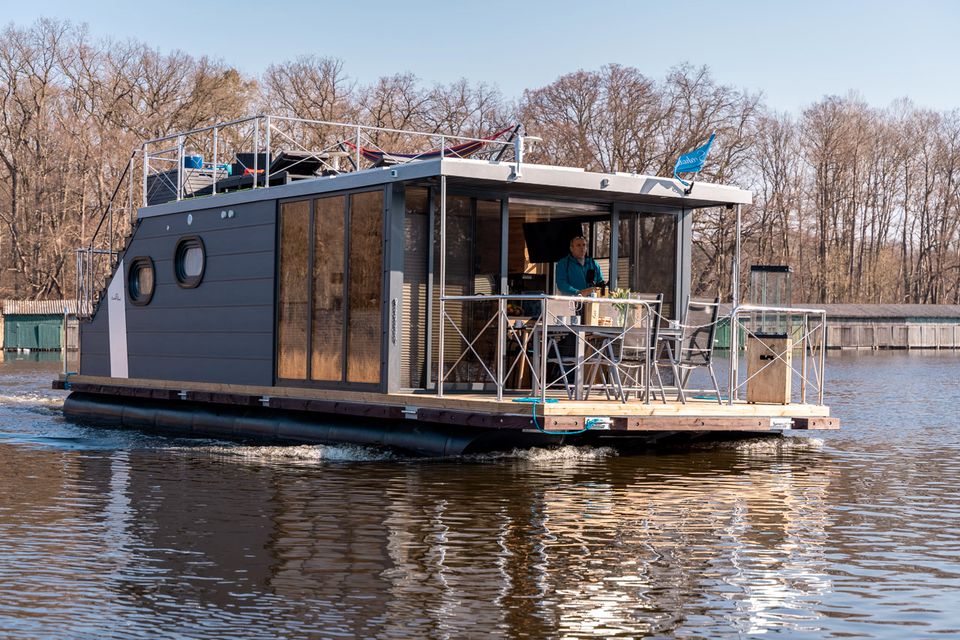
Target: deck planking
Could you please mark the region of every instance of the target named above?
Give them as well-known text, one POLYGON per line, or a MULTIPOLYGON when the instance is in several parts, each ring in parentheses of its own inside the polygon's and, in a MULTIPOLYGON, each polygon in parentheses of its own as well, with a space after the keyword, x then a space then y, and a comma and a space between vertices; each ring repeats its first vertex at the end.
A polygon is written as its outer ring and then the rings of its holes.
POLYGON ((791 418, 796 429, 838 429, 840 421, 830 416, 829 407, 809 404, 751 404, 741 400, 730 404, 702 399, 689 399, 686 403, 654 401, 648 404, 635 399, 625 403, 615 400, 572 401, 563 396, 546 404, 513 401, 516 396, 506 396, 499 402, 493 393, 448 392, 441 398, 434 393, 414 392, 387 394, 375 392, 294 387, 273 387, 143 379, 128 379, 78 375, 69 377, 70 388, 86 392, 168 400, 183 399, 210 403, 235 404, 379 418, 414 418, 429 422, 497 428, 541 428, 547 431, 582 428, 587 420, 597 417, 611 418, 614 431, 648 431, 671 430, 721 431, 726 430, 765 431, 783 429, 780 419, 791 418))

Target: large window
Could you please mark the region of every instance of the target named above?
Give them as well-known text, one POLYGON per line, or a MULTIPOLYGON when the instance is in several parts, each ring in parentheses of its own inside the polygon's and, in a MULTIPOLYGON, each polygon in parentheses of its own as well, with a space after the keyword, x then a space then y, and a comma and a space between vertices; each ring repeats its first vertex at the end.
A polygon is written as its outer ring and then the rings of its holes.
POLYGON ((383 197, 381 191, 356 194, 351 196, 350 219, 350 250, 348 300, 349 306, 347 353, 347 382, 376 383, 380 380, 382 259, 382 227, 383 197))
POLYGON ((621 270, 618 276, 620 286, 627 284, 632 291, 647 293, 664 293, 663 315, 673 318, 677 308, 676 291, 677 269, 676 259, 678 220, 675 213, 621 213, 619 250, 620 268, 627 266, 629 275, 621 270))
POLYGON ((277 374, 279 378, 296 379, 306 379, 307 369, 308 282, 310 205, 308 201, 283 204, 281 208, 280 227, 279 303, 278 316, 278 351, 277 374))
MULTIPOLYGON (((500 293, 501 229, 501 202, 452 194, 447 197, 445 295, 487 295, 500 293)), ((494 312, 494 306, 477 302, 467 303, 450 301, 444 305, 448 318, 444 330, 445 375, 448 382, 466 383, 483 382, 489 379, 472 350, 460 358, 467 347, 453 325, 475 340, 472 347, 485 363, 493 362, 496 345, 496 325, 492 323, 482 335, 476 336, 494 312)), ((434 269, 432 359, 434 367, 431 371, 431 379, 436 379, 439 350, 439 314, 440 216, 434 216, 434 269)))
POLYGON ((281 379, 337 383, 375 384, 380 383, 383 256, 382 249, 383 191, 376 191, 285 203, 281 206, 279 264, 278 354, 277 376, 281 379))
POLYGON ((311 365, 311 379, 325 381, 340 381, 342 377, 343 362, 342 349, 345 317, 344 296, 344 224, 346 196, 314 199, 314 238, 311 365))
POLYGON ((401 326, 401 386, 405 388, 421 388, 425 386, 425 368, 427 349, 427 329, 428 291, 430 198, 428 189, 423 187, 407 187, 405 194, 403 307, 401 326))

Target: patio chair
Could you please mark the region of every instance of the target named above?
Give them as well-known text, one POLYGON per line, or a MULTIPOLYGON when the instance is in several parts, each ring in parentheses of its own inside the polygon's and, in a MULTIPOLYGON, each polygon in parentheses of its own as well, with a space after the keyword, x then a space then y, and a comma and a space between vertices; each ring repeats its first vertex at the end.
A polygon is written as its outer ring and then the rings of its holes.
POLYGON ((546 375, 546 383, 548 387, 559 382, 563 383, 568 399, 577 399, 576 389, 578 385, 588 390, 584 397, 589 396, 589 388, 594 383, 590 376, 591 364, 604 359, 604 353, 602 349, 602 339, 598 341, 590 336, 579 332, 570 325, 571 317, 575 317, 578 305, 572 302, 548 300, 546 318, 548 326, 559 327, 570 326, 568 330, 553 331, 547 338, 547 364, 555 369, 546 375))
POLYGON ((658 337, 663 298, 663 294, 634 294, 630 298, 647 301, 649 306, 632 305, 626 309, 624 326, 621 333, 607 338, 601 349, 601 353, 592 364, 591 383, 595 382, 597 373, 601 375, 605 390, 609 384, 614 388, 615 396, 623 402, 627 402, 632 391, 639 397, 647 382, 643 374, 649 363, 650 374, 656 376, 658 386, 665 403, 665 395, 659 370, 656 364, 658 348, 658 337))
POLYGON ((679 401, 686 403, 685 387, 693 370, 703 367, 707 369, 714 386, 718 404, 722 404, 719 386, 712 364, 713 347, 719 313, 719 297, 711 301, 689 301, 684 316, 682 334, 678 353, 674 354, 670 361, 677 387, 679 401))
MULTIPOLYGON (((559 334, 553 333, 547 336, 546 351, 546 360, 548 367, 553 367, 553 372, 544 372, 545 379, 543 383, 548 387, 557 382, 562 382, 568 398, 573 400, 575 383, 570 379, 577 365, 576 348, 576 336, 571 333, 564 332, 559 334), (560 375, 554 375, 558 370, 560 375)), ((576 314, 576 307, 574 302, 547 299, 544 320, 547 326, 552 327, 568 325, 571 317, 576 314)), ((540 363, 534 363, 535 368, 540 363)))

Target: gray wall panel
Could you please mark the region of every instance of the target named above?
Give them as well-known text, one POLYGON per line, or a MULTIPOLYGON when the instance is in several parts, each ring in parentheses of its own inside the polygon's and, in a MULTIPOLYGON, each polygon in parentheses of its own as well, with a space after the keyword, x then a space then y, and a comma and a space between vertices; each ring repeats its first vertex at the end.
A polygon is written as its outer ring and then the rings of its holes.
POLYGON ((81 322, 80 327, 80 352, 81 356, 80 371, 82 375, 106 376, 110 373, 109 350, 109 337, 107 329, 107 306, 105 303, 91 322, 81 322))
MULTIPOLYGON (((202 333, 164 332, 128 332, 128 348, 130 353, 135 353, 139 356, 158 356, 163 355, 174 357, 195 358, 195 354, 202 352, 208 357, 229 358, 240 357, 245 359, 272 360, 274 349, 266 342, 273 334, 269 332, 202 333)), ((131 377, 136 377, 131 370, 131 377)))
POLYGON ((265 306, 250 303, 246 301, 251 291, 261 291, 266 289, 272 292, 273 284, 273 277, 238 280, 208 280, 206 275, 200 285, 192 289, 185 289, 173 282, 157 283, 153 299, 148 307, 138 307, 131 312, 143 311, 146 316, 155 304, 165 309, 195 310, 212 307, 249 307, 265 306))
MULTIPOLYGON (((152 309, 150 313, 127 313, 128 333, 152 332, 163 333, 171 331, 184 334, 197 332, 206 333, 222 331, 227 332, 252 332, 271 331, 274 315, 273 306, 251 306, 247 305, 225 306, 211 306, 199 305, 195 307, 185 308, 178 307, 161 309, 152 309)), ((142 307, 135 310, 142 311, 142 307)))
POLYGON ((237 384, 271 385, 273 380, 275 232, 275 201, 267 201, 232 207, 233 218, 221 218, 221 208, 194 211, 189 225, 186 213, 147 218, 142 221, 126 253, 126 262, 137 256, 150 256, 154 261, 156 282, 153 298, 147 306, 126 305, 126 315, 130 377, 237 384), (192 289, 180 288, 175 278, 173 258, 178 239, 195 234, 203 240, 206 256, 204 275, 200 285, 192 289))
POLYGON ((248 385, 264 385, 262 374, 262 361, 237 358, 230 359, 209 357, 188 359, 159 355, 141 356, 130 356, 130 377, 159 378, 152 372, 159 371, 175 371, 176 376, 172 375, 162 378, 169 380, 201 382, 217 382, 229 378, 225 383, 248 385), (227 371, 230 376, 224 376, 227 371))

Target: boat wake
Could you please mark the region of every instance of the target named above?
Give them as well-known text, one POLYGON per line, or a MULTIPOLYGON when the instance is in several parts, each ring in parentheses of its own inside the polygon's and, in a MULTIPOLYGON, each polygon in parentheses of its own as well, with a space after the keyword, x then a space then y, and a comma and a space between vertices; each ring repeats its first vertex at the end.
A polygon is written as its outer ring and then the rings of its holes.
POLYGON ((27 408, 40 407, 61 409, 63 402, 63 397, 49 396, 34 392, 27 392, 19 394, 0 394, 0 406, 20 408, 27 408))
POLYGON ((782 436, 770 437, 765 437, 736 440, 728 440, 697 443, 691 447, 697 450, 716 450, 720 449, 733 450, 744 453, 761 455, 822 450, 825 443, 822 438, 802 436, 782 436))
POLYGON ((614 448, 605 447, 573 446, 569 445, 555 448, 542 448, 514 449, 510 451, 496 452, 463 456, 463 460, 482 462, 492 462, 506 460, 516 460, 525 461, 538 465, 571 465, 579 463, 596 461, 611 457, 617 456, 618 452, 614 448))
POLYGON ((259 464, 279 464, 297 466, 301 465, 308 466, 319 463, 356 462, 369 462, 395 460, 401 457, 388 450, 356 445, 292 445, 288 446, 270 445, 230 445, 226 444, 194 447, 183 447, 178 449, 191 455, 206 454, 223 460, 259 464))
POLYGON ((326 463, 377 462, 447 462, 451 461, 481 463, 508 461, 523 461, 538 465, 552 465, 567 466, 585 462, 595 461, 618 455, 615 449, 605 448, 566 446, 556 448, 535 448, 448 457, 428 458, 405 454, 387 449, 356 445, 290 445, 286 446, 217 444, 197 446, 177 447, 172 449, 191 455, 207 455, 226 461, 259 464, 280 464, 294 466, 309 466, 326 463))

